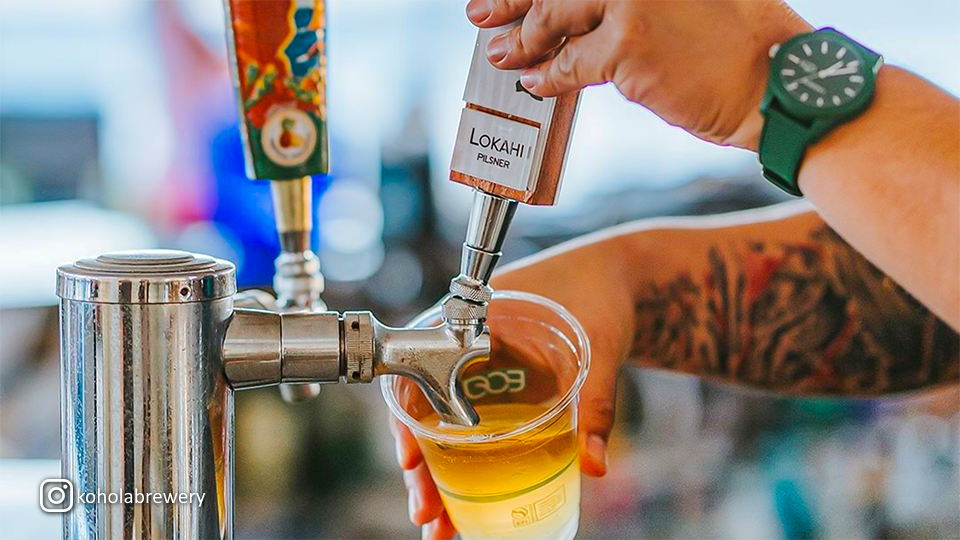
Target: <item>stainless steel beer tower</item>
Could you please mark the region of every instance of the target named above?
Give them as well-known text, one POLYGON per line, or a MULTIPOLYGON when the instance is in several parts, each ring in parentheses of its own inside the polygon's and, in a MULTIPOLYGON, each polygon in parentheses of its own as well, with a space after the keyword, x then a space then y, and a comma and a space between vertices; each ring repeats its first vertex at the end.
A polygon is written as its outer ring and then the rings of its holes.
POLYGON ((83 260, 58 271, 58 293, 61 298, 61 342, 62 472, 78 493, 203 493, 203 506, 172 504, 76 504, 71 512, 64 514, 63 537, 72 539, 195 538, 232 538, 233 400, 222 364, 221 346, 232 314, 235 290, 234 265, 220 261, 179 252, 134 252, 83 260))
POLYGON ((450 324, 414 329, 386 327, 369 312, 314 311, 289 313, 273 311, 277 300, 262 291, 236 294, 234 266, 228 262, 182 252, 157 250, 114 253, 58 268, 61 323, 62 472, 80 494, 202 494, 203 504, 117 502, 78 503, 64 518, 63 538, 80 540, 232 538, 233 509, 233 390, 283 384, 368 383, 381 374, 411 377, 441 416, 454 423, 477 415, 458 387, 457 374, 464 367, 489 356, 490 344, 487 328, 469 332, 450 324))

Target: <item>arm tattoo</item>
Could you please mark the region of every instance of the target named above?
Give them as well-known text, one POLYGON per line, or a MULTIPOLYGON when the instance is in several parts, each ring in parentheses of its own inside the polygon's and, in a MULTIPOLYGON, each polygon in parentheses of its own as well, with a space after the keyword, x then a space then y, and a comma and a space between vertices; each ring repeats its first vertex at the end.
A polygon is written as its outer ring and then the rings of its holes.
POLYGON ((959 381, 960 375, 960 337, 834 233, 825 226, 811 233, 808 244, 759 244, 731 247, 713 247, 708 254, 708 269, 703 276, 680 275, 667 283, 647 283, 636 302, 637 330, 631 355, 642 365, 705 375, 774 390, 798 394, 880 395, 959 381))

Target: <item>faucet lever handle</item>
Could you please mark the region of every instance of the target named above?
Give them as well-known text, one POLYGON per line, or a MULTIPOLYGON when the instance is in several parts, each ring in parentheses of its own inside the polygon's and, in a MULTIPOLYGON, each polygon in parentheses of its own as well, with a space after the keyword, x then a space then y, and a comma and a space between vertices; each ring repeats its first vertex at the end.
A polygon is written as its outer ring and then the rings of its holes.
POLYGON ((482 325, 462 325, 445 322, 439 326, 428 328, 397 329, 379 325, 375 329, 375 341, 378 345, 374 362, 376 375, 389 374, 404 376, 414 381, 443 422, 460 425, 473 426, 479 423, 479 416, 464 394, 459 381, 459 375, 469 366, 488 359, 490 354, 490 339, 488 329, 482 325))

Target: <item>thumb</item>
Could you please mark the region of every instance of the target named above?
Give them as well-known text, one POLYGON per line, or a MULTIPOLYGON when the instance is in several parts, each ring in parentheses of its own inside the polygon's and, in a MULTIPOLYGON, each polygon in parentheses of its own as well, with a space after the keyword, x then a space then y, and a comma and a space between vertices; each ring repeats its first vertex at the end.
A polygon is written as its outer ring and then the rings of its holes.
POLYGON ((596 357, 581 393, 578 414, 580 428, 580 463, 582 471, 591 476, 603 476, 607 471, 607 444, 614 424, 615 412, 615 396, 620 363, 617 358, 596 357))

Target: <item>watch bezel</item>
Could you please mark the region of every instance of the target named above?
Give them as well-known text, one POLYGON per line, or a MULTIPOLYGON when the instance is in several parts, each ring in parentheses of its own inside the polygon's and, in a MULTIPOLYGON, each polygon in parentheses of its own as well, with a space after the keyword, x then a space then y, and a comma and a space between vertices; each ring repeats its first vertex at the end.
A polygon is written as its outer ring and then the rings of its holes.
POLYGON ((821 30, 816 32, 797 35, 781 44, 772 58, 768 75, 768 86, 781 107, 788 113, 796 117, 812 120, 823 118, 835 118, 840 119, 855 115, 864 109, 872 99, 875 81, 875 75, 873 66, 859 45, 841 34, 827 30, 821 30), (855 98, 839 106, 820 108, 800 101, 789 93, 784 87, 779 73, 786 65, 788 52, 805 42, 821 41, 826 40, 845 46, 850 54, 855 55, 860 62, 858 72, 864 79, 863 86, 855 98))

